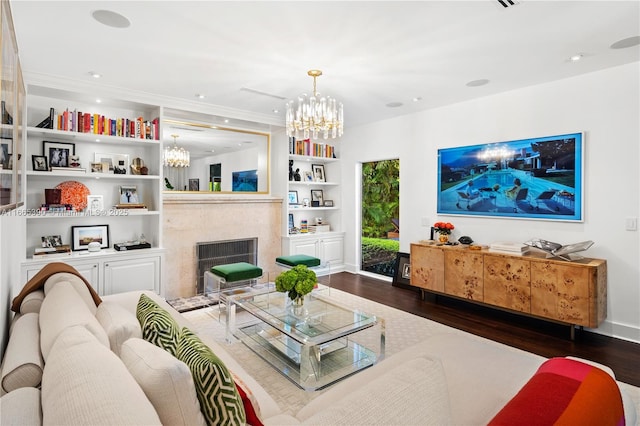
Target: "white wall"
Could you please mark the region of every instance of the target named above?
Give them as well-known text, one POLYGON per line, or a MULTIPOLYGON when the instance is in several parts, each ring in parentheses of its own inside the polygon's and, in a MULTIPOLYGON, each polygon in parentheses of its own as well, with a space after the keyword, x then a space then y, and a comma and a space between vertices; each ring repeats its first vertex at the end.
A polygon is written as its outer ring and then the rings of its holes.
POLYGON ((359 194, 357 170, 360 162, 400 157, 400 194, 401 251, 409 252, 411 242, 428 238, 431 223, 445 219, 456 226, 454 237, 469 235, 477 242, 486 244, 498 240, 523 241, 535 237, 566 243, 592 240, 596 243, 586 254, 591 257, 606 259, 608 264, 608 313, 606 321, 596 331, 603 334, 640 342, 640 262, 639 231, 625 231, 625 218, 639 216, 640 165, 640 63, 622 66, 551 83, 518 90, 346 130, 341 142, 343 197, 344 208, 345 258, 348 268, 353 271, 358 270, 359 194), (579 223, 437 215, 437 148, 495 142, 574 132, 585 131, 585 205, 584 222, 579 223), (428 226, 421 225, 424 217, 428 226))
POLYGON ((20 290, 25 283, 21 283, 20 272, 20 263, 22 255, 25 251, 25 221, 24 216, 17 215, 15 210, 0 216, 0 359, 4 358, 3 357, 8 337, 8 324, 13 314, 10 310, 11 301, 20 290))

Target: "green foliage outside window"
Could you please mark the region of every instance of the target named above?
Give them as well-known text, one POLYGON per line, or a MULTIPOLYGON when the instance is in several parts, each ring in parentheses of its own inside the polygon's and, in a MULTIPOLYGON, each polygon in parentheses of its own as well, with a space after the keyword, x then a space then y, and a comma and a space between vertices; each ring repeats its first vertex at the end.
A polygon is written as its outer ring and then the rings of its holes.
POLYGON ((365 163, 362 167, 363 178, 362 185, 362 237, 386 238, 387 232, 393 230, 392 219, 399 218, 399 159, 365 163))

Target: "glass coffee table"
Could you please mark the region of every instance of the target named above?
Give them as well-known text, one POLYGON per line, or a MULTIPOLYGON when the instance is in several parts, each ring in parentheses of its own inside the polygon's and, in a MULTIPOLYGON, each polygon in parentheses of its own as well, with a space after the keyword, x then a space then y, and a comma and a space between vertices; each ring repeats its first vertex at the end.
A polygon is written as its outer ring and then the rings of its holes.
POLYGON ((277 370, 303 389, 311 391, 320 389, 372 365, 384 357, 385 345, 385 327, 384 320, 374 315, 345 307, 333 301, 323 292, 313 292, 305 297, 303 308, 295 308, 285 293, 274 291, 272 286, 269 292, 264 289, 231 295, 227 299, 227 331, 235 336, 277 370), (235 311, 243 309, 243 319, 239 321, 235 311))

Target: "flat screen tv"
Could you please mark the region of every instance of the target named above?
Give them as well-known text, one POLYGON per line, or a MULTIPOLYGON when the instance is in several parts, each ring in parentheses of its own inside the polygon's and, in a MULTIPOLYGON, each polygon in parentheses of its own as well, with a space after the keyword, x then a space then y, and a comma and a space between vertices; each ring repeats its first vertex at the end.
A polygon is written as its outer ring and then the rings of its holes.
POLYGON ((438 188, 437 213, 442 214, 571 221, 583 221, 583 177, 584 133, 567 134, 441 149, 438 150, 438 188))
POLYGON ((237 192, 258 192, 258 177, 257 170, 248 170, 246 171, 238 171, 232 173, 232 191, 237 192))

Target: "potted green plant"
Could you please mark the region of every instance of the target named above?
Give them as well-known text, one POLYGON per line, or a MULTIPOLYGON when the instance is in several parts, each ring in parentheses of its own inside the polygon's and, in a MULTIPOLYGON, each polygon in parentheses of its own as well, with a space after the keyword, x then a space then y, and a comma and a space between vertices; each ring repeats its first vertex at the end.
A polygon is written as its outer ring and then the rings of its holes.
POLYGON ((305 265, 298 265, 281 273, 275 280, 275 286, 277 291, 287 293, 289 298, 297 305, 301 306, 303 304, 304 296, 305 295, 311 292, 317 283, 317 277, 314 271, 310 269, 305 265))

